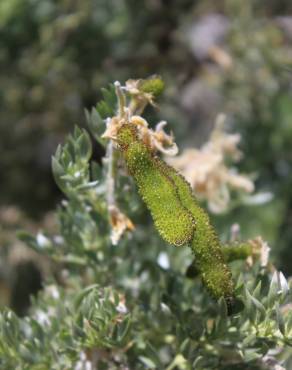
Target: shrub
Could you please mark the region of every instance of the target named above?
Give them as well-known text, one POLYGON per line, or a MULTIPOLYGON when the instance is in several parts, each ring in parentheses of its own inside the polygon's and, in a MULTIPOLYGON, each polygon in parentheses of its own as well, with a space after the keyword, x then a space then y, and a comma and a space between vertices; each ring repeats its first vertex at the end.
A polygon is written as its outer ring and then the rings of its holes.
MULTIPOLYGON (((141 115, 146 104, 154 104, 155 91, 142 89, 145 80, 130 81, 124 87, 117 83, 103 91, 104 99, 86 115, 92 136, 105 146, 106 152, 102 167, 91 160, 92 146, 90 135, 84 130, 77 128, 57 150, 51 163, 56 182, 66 197, 57 210, 59 234, 54 236, 42 231, 35 236, 20 231, 19 237, 38 253, 46 256, 52 263, 52 274, 47 276, 43 289, 33 301, 29 316, 20 319, 9 308, 1 312, 0 363, 2 368, 22 370, 60 369, 182 369, 280 369, 291 362, 292 326, 291 287, 281 272, 277 271, 268 258, 269 248, 260 237, 246 241, 239 240, 234 226, 230 237, 203 267, 197 263, 200 256, 198 249, 209 231, 203 231, 195 244, 195 264, 188 248, 167 246, 155 228, 149 213, 135 188, 134 178, 155 220, 158 212, 172 234, 177 224, 163 208, 171 201, 174 214, 179 206, 191 213, 191 205, 195 199, 185 202, 183 195, 185 190, 179 183, 187 184, 172 168, 157 157, 159 152, 176 153, 173 136, 166 134, 161 123, 152 130, 141 115), (220 292, 215 301, 201 283, 200 274, 206 283, 215 269, 223 270, 228 262, 234 285, 232 293, 241 304, 228 316, 228 303, 220 292), (139 147, 147 157, 132 158, 126 153, 129 137, 121 137, 124 125, 130 125, 139 137, 139 147), (171 192, 165 193, 159 189, 160 203, 153 195, 157 185, 171 192), (154 170, 155 183, 151 182, 146 171, 154 170), (126 170, 124 158, 128 163, 130 174, 126 170), (157 170, 156 163, 160 163, 162 170, 157 170), (152 197, 150 204, 145 193, 152 197)), ((194 208, 208 220, 207 215, 196 202, 194 208)), ((200 220, 194 216, 194 234, 198 231, 200 220)), ((163 237, 163 231, 156 222, 157 229, 163 237)), ((212 237, 217 238, 215 230, 211 229, 212 237)), ((215 284, 223 284, 219 279, 215 284)))

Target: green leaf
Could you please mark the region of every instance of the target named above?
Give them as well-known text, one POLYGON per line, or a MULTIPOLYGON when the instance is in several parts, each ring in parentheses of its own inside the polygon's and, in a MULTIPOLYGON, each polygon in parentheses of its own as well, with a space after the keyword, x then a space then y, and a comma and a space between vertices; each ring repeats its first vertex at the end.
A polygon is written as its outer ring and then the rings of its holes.
POLYGON ((155 369, 157 368, 155 363, 149 358, 144 356, 139 356, 139 360, 147 367, 145 368, 151 369, 155 369))
POLYGON ((247 288, 245 288, 246 304, 248 315, 251 321, 254 323, 259 320, 263 320, 266 315, 266 311, 265 308, 261 302, 251 295, 247 288))
POLYGON ((279 303, 277 302, 275 306, 276 314, 276 318, 279 329, 282 335, 285 336, 286 331, 285 328, 285 323, 284 318, 280 310, 279 303))
POLYGON ((218 300, 219 308, 219 314, 221 318, 221 319, 225 319, 226 320, 228 316, 228 311, 226 302, 224 298, 222 297, 218 300))
POLYGON ((201 368, 205 362, 204 358, 202 357, 204 356, 197 356, 199 357, 195 357, 197 358, 193 361, 192 366, 193 369, 196 370, 201 368))
POLYGON ((271 309, 274 305, 274 303, 277 298, 278 296, 279 298, 279 288, 278 273, 279 272, 275 271, 272 277, 272 278, 269 289, 267 301, 268 301, 268 305, 271 309))
POLYGON ((81 304, 85 297, 89 294, 94 290, 98 288, 100 286, 97 284, 93 284, 89 286, 88 286, 80 293, 78 295, 75 300, 74 305, 74 306, 76 309, 80 307, 81 304))
POLYGON ((83 131, 76 141, 76 146, 78 147, 78 151, 79 159, 80 159, 85 162, 88 162, 92 154, 92 147, 90 138, 88 134, 84 129, 83 131))
POLYGON ((108 107, 112 108, 111 109, 112 114, 110 115, 114 115, 115 107, 116 109, 117 100, 115 92, 115 86, 112 84, 110 84, 108 88, 102 88, 101 90, 104 100, 108 107))
POLYGON ((66 183, 62 178, 65 174, 64 168, 62 166, 57 158, 53 156, 52 159, 52 170, 55 181, 59 188, 64 192, 66 192, 66 183))
POLYGON ((261 281, 259 281, 257 285, 252 294, 252 296, 258 300, 259 300, 261 295, 260 296, 261 290, 261 281))
POLYGON ((85 110, 85 112, 87 123, 91 133, 96 140, 104 147, 106 143, 106 140, 101 138, 101 137, 104 132, 106 128, 105 122, 104 121, 98 112, 95 108, 92 108, 91 112, 85 110))
POLYGON ((118 326, 118 334, 117 339, 119 343, 123 343, 124 342, 126 338, 129 333, 131 325, 131 321, 129 316, 127 316, 118 326))

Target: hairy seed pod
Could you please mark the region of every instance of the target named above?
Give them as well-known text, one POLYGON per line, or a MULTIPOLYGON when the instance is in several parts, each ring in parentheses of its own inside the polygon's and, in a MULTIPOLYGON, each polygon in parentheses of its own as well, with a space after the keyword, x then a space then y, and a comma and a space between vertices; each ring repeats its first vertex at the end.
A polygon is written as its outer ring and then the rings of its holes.
POLYGON ((156 227, 164 240, 171 244, 178 246, 188 243, 192 240, 194 232, 194 219, 188 210, 182 205, 178 196, 176 188, 172 180, 163 174, 159 168, 153 155, 148 148, 142 141, 138 139, 137 133, 134 127, 130 125, 124 125, 119 131, 117 139, 122 150, 130 173, 134 178, 138 186, 139 192, 151 213, 156 227))
POLYGON ((172 167, 166 164, 164 161, 160 160, 161 164, 165 169, 164 170, 173 181, 177 187, 181 203, 189 210, 196 222, 196 231, 192 240, 190 246, 195 256, 195 262, 204 283, 212 295, 216 298, 225 297, 229 310, 231 310, 234 292, 232 277, 231 272, 225 261, 218 236, 210 222, 208 214, 199 206, 197 201, 193 194, 189 183, 172 167))
MULTIPOLYGON (((224 257, 225 262, 228 263, 238 260, 245 260, 249 257, 253 256, 253 250, 252 245, 248 242, 232 242, 234 243, 230 243, 221 245, 221 249, 224 257)), ((196 278, 199 274, 199 272, 196 265, 196 261, 194 260, 189 266, 187 269, 186 274, 187 277, 193 279, 191 278, 196 278)))
POLYGON ((121 149, 130 173, 137 183, 139 192, 151 213, 156 227, 163 238, 171 244, 178 245, 188 244, 194 253, 196 264, 205 285, 211 294, 217 299, 223 296, 226 301, 229 313, 232 309, 234 290, 231 273, 225 262, 218 237, 210 222, 208 215, 198 204, 187 181, 171 167, 162 160, 152 154, 150 150, 139 138, 135 127, 128 124, 121 127, 118 133, 117 141, 121 149))
POLYGON ((155 98, 156 97, 160 96, 164 89, 164 83, 162 79, 158 76, 154 76, 152 77, 141 81, 140 86, 139 86, 141 91, 152 94, 155 98))

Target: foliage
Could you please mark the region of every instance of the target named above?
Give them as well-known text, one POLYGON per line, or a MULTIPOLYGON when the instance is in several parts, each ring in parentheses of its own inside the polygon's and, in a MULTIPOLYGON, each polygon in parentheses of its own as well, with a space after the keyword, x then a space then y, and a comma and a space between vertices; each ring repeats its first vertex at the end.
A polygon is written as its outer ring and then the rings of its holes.
MULTIPOLYGON (((237 260, 230 263, 235 284, 236 294, 244 302, 244 309, 239 313, 228 318, 226 304, 222 299, 216 304, 206 292, 198 279, 186 277, 186 272, 191 263, 191 254, 184 248, 171 248, 164 243, 153 227, 147 211, 137 194, 132 180, 126 172, 117 151, 107 151, 102 167, 91 160, 92 144, 87 132, 76 128, 63 145, 59 146, 53 159, 53 172, 57 183, 66 196, 58 208, 59 233, 55 236, 41 231, 35 236, 25 232, 19 233, 19 237, 38 253, 49 257, 55 264, 54 274, 47 278, 43 290, 33 301, 29 316, 20 319, 9 309, 2 310, 0 322, 0 366, 8 370, 85 369, 181 369, 273 369, 281 364, 291 366, 292 325, 291 304, 291 285, 270 263, 263 265, 260 260, 247 264, 245 260, 237 260), (113 200, 136 224, 136 230, 121 234, 117 245, 113 245, 111 237, 112 228, 121 226, 113 216, 109 204, 113 200), (114 194, 110 193, 111 176, 114 176, 114 194)), ((114 92, 111 88, 103 92, 106 100, 96 106, 87 116, 93 136, 104 142, 100 135, 106 128, 104 118, 116 109, 114 92)))

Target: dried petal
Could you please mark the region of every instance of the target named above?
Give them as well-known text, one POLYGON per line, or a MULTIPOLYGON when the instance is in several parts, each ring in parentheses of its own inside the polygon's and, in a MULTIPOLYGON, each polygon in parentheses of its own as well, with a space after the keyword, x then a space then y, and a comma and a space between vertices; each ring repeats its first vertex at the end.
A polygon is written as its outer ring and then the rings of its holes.
POLYGON ((167 159, 167 162, 178 170, 190 183, 196 195, 201 199, 207 200, 209 209, 215 213, 221 213, 227 210, 230 200, 230 190, 243 191, 250 194, 254 189, 254 183, 247 177, 238 173, 232 168, 228 168, 225 162, 227 155, 234 160, 240 159, 241 154, 237 147, 240 140, 240 135, 236 134, 228 134, 223 131, 223 126, 225 118, 224 115, 219 115, 214 129, 211 134, 210 139, 200 150, 194 149, 186 149, 181 155, 171 159, 167 159))
POLYGON ((119 240, 126 230, 133 231, 135 227, 134 226, 130 219, 124 214, 115 206, 111 206, 109 210, 110 214, 110 221, 112 229, 111 236, 111 240, 113 245, 117 245, 119 240))

